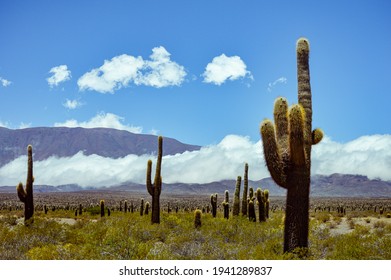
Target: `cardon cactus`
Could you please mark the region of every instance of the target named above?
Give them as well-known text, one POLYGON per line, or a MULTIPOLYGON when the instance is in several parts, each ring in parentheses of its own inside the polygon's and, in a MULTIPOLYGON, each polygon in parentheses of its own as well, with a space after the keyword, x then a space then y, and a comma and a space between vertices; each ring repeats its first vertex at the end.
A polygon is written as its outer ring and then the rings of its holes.
POLYGON ((143 216, 144 214, 144 200, 142 197, 140 205, 140 216, 143 216))
POLYGON ((256 217, 255 210, 254 201, 252 199, 248 199, 248 215, 249 221, 253 221, 254 222, 256 221, 256 217))
POLYGON ((225 199, 223 203, 223 207, 224 217, 225 219, 229 219, 229 192, 227 189, 225 192, 225 199))
POLYGON ((234 216, 238 216, 240 211, 240 194, 241 180, 241 176, 237 176, 236 186, 235 189, 233 205, 232 215, 234 216))
POLYGON ((24 210, 24 221, 25 225, 29 225, 29 224, 33 223, 34 206, 33 199, 33 184, 34 180, 33 173, 33 165, 32 150, 32 146, 28 145, 27 149, 28 155, 28 165, 27 172, 26 187, 24 188, 22 183, 20 182, 17 187, 17 194, 21 202, 23 202, 25 207, 24 210))
POLYGON ((211 198, 212 214, 213 218, 215 218, 217 214, 217 192, 216 194, 213 195, 212 193, 211 198))
POLYGON ((300 38, 297 42, 296 50, 297 54, 298 101, 298 104, 291 106, 288 110, 288 101, 284 98, 279 98, 275 101, 274 108, 274 123, 269 120, 264 120, 261 125, 260 131, 262 136, 264 155, 268 169, 274 181, 280 186, 287 189, 286 211, 284 237, 284 252, 291 252, 296 248, 308 248, 309 212, 310 176, 311 162, 311 146, 320 142, 323 137, 323 132, 319 129, 312 130, 312 99, 310 83, 309 60, 309 44, 308 40, 304 38, 300 38))
POLYGON ((248 183, 248 165, 246 162, 245 166, 243 182, 244 186, 243 184, 242 204, 242 214, 243 216, 247 216, 247 206, 248 208, 247 201, 248 183))
POLYGON ((266 189, 262 192, 264 193, 265 203, 265 216, 267 220, 269 217, 270 205, 269 194, 269 190, 266 189))
POLYGON ((156 170, 153 185, 151 179, 152 161, 150 160, 148 161, 147 168, 146 184, 148 192, 152 197, 152 208, 151 223, 160 223, 160 197, 162 186, 161 167, 163 148, 163 137, 159 135, 158 140, 158 155, 157 159, 156 170))

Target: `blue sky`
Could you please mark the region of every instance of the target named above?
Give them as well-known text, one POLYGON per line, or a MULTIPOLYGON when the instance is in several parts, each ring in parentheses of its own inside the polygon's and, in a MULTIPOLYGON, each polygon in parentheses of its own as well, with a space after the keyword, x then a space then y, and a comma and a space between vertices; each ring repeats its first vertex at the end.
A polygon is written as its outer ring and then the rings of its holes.
MULTIPOLYGON (((45 126, 107 126, 142 133, 152 133, 174 138, 186 143, 207 146, 221 144, 228 135, 240 136, 254 144, 260 140, 259 125, 264 118, 272 118, 273 101, 279 96, 285 96, 291 104, 297 102, 295 43, 302 35, 309 39, 311 46, 310 60, 313 101, 313 127, 322 127, 328 140, 338 145, 345 145, 367 136, 382 135, 388 139, 391 131, 391 95, 389 82, 391 75, 390 1, 136 1, 1 1, 0 3, 0 125, 10 128, 45 126)), ((391 167, 390 154, 384 160, 386 167, 391 167)))

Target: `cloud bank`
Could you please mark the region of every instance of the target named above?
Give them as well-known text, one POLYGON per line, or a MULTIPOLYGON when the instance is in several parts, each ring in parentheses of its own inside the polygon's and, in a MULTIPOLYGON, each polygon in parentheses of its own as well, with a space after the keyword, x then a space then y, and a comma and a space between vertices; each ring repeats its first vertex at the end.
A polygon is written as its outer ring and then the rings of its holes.
POLYGON ((250 77, 248 78, 252 79, 251 71, 247 71, 247 67, 246 65, 239 56, 233 56, 229 57, 224 54, 221 55, 213 58, 212 62, 208 63, 203 74, 204 80, 202 80, 206 83, 212 83, 216 85, 220 85, 224 83, 228 80, 232 81, 241 78, 250 77))
MULTIPOLYGON (((258 180, 270 176, 265 165, 261 140, 255 143, 247 137, 232 135, 227 135, 219 144, 203 147, 201 150, 163 157, 162 168, 163 182, 168 183, 180 182, 189 183, 205 183, 227 179, 235 179, 239 175, 243 176, 244 162, 249 163, 249 179, 258 180)), ((117 159, 106 158, 95 155, 87 156, 81 152, 69 158, 60 158, 52 157, 40 162, 34 162, 34 172, 36 184, 60 185, 65 184, 78 184, 82 186, 106 186, 119 184, 128 181, 145 184, 145 172, 148 159, 153 159, 153 171, 156 163, 156 158, 149 155, 138 156, 132 155, 117 159)), ((364 136, 344 144, 332 141, 328 136, 319 144, 313 147, 312 156, 312 174, 319 174, 328 175, 334 173, 359 174, 367 176, 371 179, 378 178, 385 180, 391 180, 391 149, 391 135, 364 136)), ((27 157, 23 156, 0 168, 0 185, 16 185, 21 178, 25 178, 27 157)))
POLYGON ((281 77, 275 80, 275 81, 268 84, 268 89, 267 87, 268 92, 271 92, 276 85, 279 84, 286 84, 287 82, 287 78, 283 77, 281 77))
POLYGON ((58 86, 59 84, 68 80, 70 80, 71 76, 71 72, 68 68, 67 65, 61 65, 59 66, 54 67, 48 72, 54 75, 50 76, 52 77, 47 78, 47 81, 50 87, 58 86))
POLYGON ((152 49, 152 53, 149 60, 145 60, 140 56, 136 57, 125 54, 114 57, 109 60, 105 60, 103 65, 84 74, 78 81, 79 90, 93 90, 102 93, 113 93, 117 90, 128 86, 132 83, 136 85, 143 85, 158 88, 172 86, 180 86, 183 82, 186 75, 184 67, 171 60, 169 52, 164 47, 160 46, 152 49))
POLYGON ((125 130, 134 133, 142 133, 142 127, 123 124, 124 118, 114 114, 101 112, 99 113, 88 121, 83 122, 79 122, 73 119, 66 121, 62 123, 55 123, 54 126, 57 127, 73 127, 94 128, 98 127, 111 128, 121 130, 125 130))

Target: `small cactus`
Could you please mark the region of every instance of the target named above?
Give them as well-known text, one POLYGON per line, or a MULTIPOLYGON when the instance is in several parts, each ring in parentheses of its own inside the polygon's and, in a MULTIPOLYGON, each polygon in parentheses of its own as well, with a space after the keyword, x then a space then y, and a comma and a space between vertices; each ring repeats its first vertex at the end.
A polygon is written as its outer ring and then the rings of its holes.
POLYGON ((145 205, 145 209, 144 214, 147 215, 149 214, 149 210, 150 206, 149 202, 146 202, 145 205))
POLYGON ((140 207, 140 216, 143 216, 144 212, 144 200, 142 197, 140 207))
POLYGON ((269 194, 269 190, 265 189, 264 191, 265 205, 265 216, 267 220, 269 218, 270 206, 269 194))
POLYGON ((223 203, 224 214, 224 218, 227 219, 229 219, 229 192, 227 189, 225 192, 225 199, 223 203))
POLYGON ((266 220, 265 201, 266 203, 264 193, 261 189, 262 188, 257 188, 256 195, 259 212, 259 222, 265 222, 266 220))
POLYGON ((33 165, 32 150, 32 146, 28 145, 27 149, 28 155, 28 163, 27 174, 26 187, 24 190, 23 184, 19 183, 17 187, 17 194, 21 202, 23 202, 25 207, 24 212, 24 222, 26 226, 32 223, 33 223, 34 206, 33 199, 33 184, 34 180, 33 173, 33 165))
POLYGON ((101 217, 104 217, 105 215, 105 204, 104 200, 100 200, 100 213, 101 217))
POLYGON ((195 219, 194 220, 194 224, 196 229, 201 227, 201 214, 202 216, 201 210, 197 209, 196 211, 195 209, 195 213, 194 215, 195 219))
POLYGON ((248 199, 248 215, 249 221, 255 222, 256 220, 255 210, 254 201, 250 199, 248 199))
POLYGON ((79 204, 79 206, 78 213, 80 217, 82 214, 83 209, 82 204, 79 204))
POLYGON ((128 204, 126 199, 124 202, 124 212, 127 213, 128 211, 128 204))

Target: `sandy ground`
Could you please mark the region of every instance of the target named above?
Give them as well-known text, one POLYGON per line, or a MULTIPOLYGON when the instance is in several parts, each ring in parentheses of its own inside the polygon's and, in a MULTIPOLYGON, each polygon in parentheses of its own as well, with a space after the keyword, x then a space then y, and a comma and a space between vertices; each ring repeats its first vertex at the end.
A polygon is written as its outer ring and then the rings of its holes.
MULTIPOLYGON (((352 218, 353 221, 355 225, 360 225, 368 227, 371 229, 375 229, 374 228, 375 223, 379 222, 383 222, 386 224, 391 224, 391 218, 381 217, 383 218, 370 217, 366 217, 368 218, 352 218)), ((355 229, 352 229, 350 225, 350 221, 345 217, 343 217, 340 223, 335 225, 335 227, 330 229, 330 234, 333 236, 342 234, 346 234, 351 232, 355 229)))

